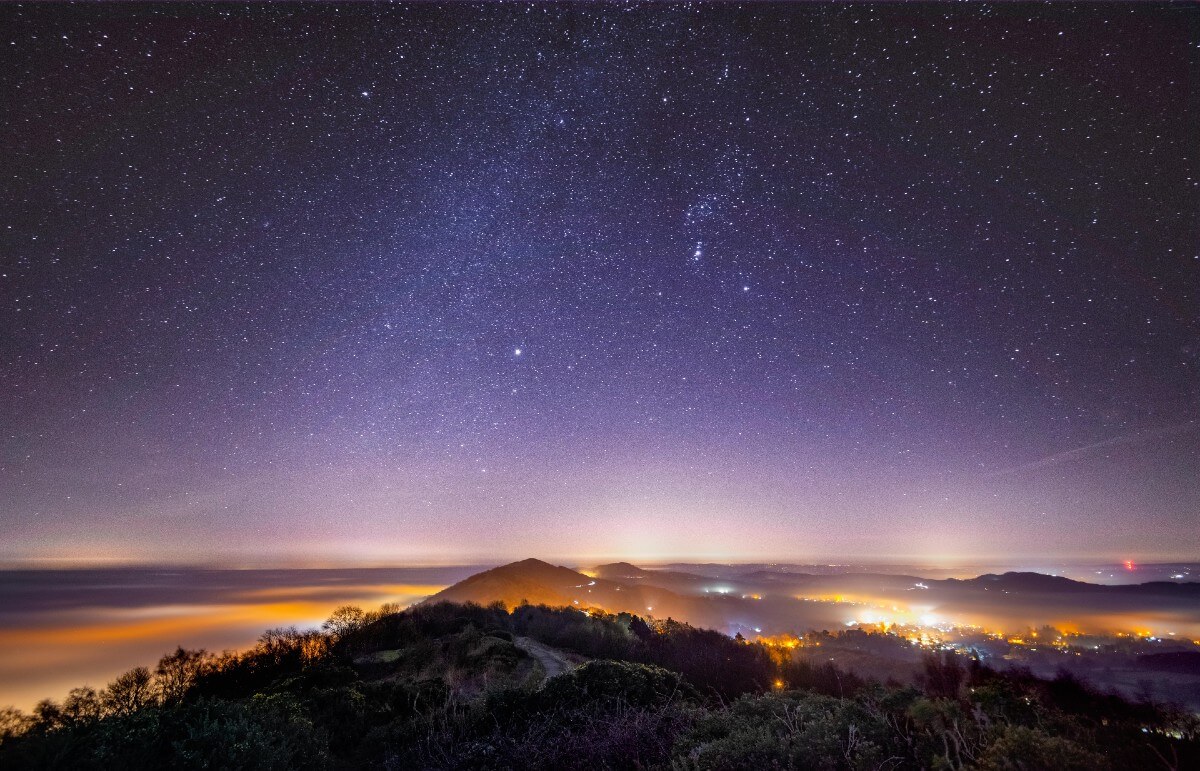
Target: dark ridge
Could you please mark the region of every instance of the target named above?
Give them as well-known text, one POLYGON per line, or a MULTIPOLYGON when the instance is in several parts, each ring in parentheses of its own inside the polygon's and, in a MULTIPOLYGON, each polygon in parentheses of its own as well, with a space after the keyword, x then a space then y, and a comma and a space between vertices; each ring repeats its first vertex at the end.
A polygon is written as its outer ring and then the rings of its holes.
POLYGON ((595 567, 594 572, 600 577, 613 579, 628 578, 640 578, 645 576, 649 571, 627 562, 616 562, 595 567))
POLYGON ((966 579, 961 583, 996 586, 1011 590, 1040 591, 1083 591, 1094 590, 1101 587, 1059 576, 1054 576, 1033 572, 1014 572, 999 574, 984 574, 973 579, 966 579))
POLYGON ((1176 597, 1200 597, 1200 583, 1192 582, 1184 583, 1164 581, 1118 585, 1094 584, 1058 576, 1054 576, 1033 572, 1007 572, 1003 574, 985 574, 972 579, 947 579, 941 583, 947 586, 963 585, 999 588, 1011 591, 1085 593, 1098 593, 1132 595, 1156 595, 1176 597))

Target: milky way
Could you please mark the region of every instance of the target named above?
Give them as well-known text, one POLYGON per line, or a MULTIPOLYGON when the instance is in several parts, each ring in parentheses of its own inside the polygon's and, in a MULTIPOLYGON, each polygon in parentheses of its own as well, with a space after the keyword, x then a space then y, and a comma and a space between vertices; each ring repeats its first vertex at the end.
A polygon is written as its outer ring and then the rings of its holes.
POLYGON ((1200 546, 1200 377, 1197 12, 1178 6, 583 6, 6 6, 0 9, 0 201, 0 493, 1 559, 392 559, 412 562, 536 554, 700 557, 1056 555, 1194 556, 1200 546))

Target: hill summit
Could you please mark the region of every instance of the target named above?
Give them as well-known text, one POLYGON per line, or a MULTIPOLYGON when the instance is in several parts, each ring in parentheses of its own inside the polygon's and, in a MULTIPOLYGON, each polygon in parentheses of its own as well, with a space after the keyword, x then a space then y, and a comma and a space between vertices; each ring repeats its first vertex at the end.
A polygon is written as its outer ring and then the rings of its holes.
POLYGON ((562 566, 556 566, 542 560, 530 558, 494 568, 474 575, 430 597, 427 602, 449 601, 462 603, 471 602, 484 605, 499 601, 510 609, 524 602, 554 606, 572 605, 572 595, 591 581, 587 576, 562 566))
POLYGON ((602 565, 595 567, 593 572, 598 576, 607 579, 611 579, 615 580, 640 578, 645 575, 647 571, 631 563, 622 561, 614 563, 602 565))

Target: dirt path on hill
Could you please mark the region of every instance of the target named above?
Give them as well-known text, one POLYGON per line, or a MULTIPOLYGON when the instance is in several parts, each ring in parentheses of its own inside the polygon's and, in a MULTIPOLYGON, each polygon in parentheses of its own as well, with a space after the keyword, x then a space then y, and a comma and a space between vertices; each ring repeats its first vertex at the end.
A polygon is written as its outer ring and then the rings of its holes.
POLYGON ((550 647, 528 637, 514 637, 514 643, 540 663, 545 671, 547 680, 570 671, 580 665, 571 655, 564 652, 550 647))

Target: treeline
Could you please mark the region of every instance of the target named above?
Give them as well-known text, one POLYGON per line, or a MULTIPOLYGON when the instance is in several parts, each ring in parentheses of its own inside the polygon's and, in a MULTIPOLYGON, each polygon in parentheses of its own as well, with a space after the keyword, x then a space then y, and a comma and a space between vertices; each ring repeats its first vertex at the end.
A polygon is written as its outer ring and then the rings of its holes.
POLYGON ((62 703, 43 701, 30 716, 6 709, 0 727, 0 767, 25 768, 646 768, 697 769, 762 768, 895 769, 1200 768, 1200 735, 1195 717, 1151 704, 1135 704, 1097 692, 1066 675, 1049 682, 1021 672, 996 672, 956 654, 927 657, 916 685, 879 684, 788 651, 673 622, 560 608, 436 604, 369 613, 341 607, 319 631, 269 630, 248 652, 217 654, 179 648, 152 667, 132 669, 101 690, 75 688, 62 703), (589 660, 585 665, 543 683, 520 638, 528 638, 589 660))

